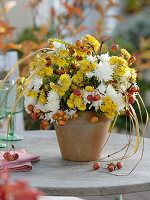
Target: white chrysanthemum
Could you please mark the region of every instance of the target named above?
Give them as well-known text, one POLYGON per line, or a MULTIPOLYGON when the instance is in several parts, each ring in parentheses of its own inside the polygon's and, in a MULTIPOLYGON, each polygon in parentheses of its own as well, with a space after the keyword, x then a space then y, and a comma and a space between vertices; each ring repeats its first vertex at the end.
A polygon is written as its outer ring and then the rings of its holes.
POLYGON ((110 96, 113 102, 117 104, 118 108, 116 109, 119 111, 124 110, 125 105, 123 99, 123 97, 121 93, 117 93, 112 86, 113 85, 108 85, 106 92, 106 96, 110 96))
POLYGON ((58 94, 56 94, 58 93, 52 90, 51 91, 50 90, 48 94, 47 101, 48 101, 46 105, 47 109, 47 111, 54 111, 59 110, 60 106, 60 99, 58 94))
POLYGON ((53 114, 54 116, 55 112, 49 112, 51 113, 46 113, 44 119, 49 120, 50 120, 51 123, 55 121, 53 118, 53 114))
POLYGON ((87 60, 88 60, 92 63, 96 61, 97 60, 96 56, 89 55, 91 56, 87 56, 87 60))
POLYGON ((90 110, 91 107, 95 107, 96 112, 97 111, 102 103, 102 99, 101 99, 97 101, 93 101, 89 108, 90 110))
POLYGON ((77 112, 78 111, 74 110, 66 110, 64 111, 68 116, 69 117, 73 117, 71 116, 77 112))
POLYGON ((39 109, 43 112, 47 112, 47 109, 46 104, 43 104, 39 102, 37 102, 35 106, 35 109, 39 109))
POLYGON ((105 94, 106 90, 106 85, 103 83, 101 83, 97 88, 97 89, 100 93, 101 94, 105 94))
POLYGON ((39 76, 35 76, 30 82, 25 91, 26 92, 32 89, 37 92, 39 92, 39 88, 40 88, 42 84, 42 80, 39 76))
POLYGON ((90 73, 86 73, 86 75, 89 79, 90 78, 95 75, 93 72, 88 72, 90 73))
POLYGON ((102 62, 108 62, 110 59, 110 57, 108 53, 104 54, 101 54, 99 57, 102 62))
POLYGON ((37 100, 37 98, 35 98, 25 95, 24 106, 27 113, 31 113, 30 112, 27 107, 29 106, 27 105, 33 105, 34 106, 36 104, 37 100))
POLYGON ((97 66, 95 70, 94 71, 94 76, 97 77, 98 80, 101 81, 107 81, 112 80, 113 70, 112 64, 111 66, 109 62, 99 62, 101 63, 97 64, 97 66))

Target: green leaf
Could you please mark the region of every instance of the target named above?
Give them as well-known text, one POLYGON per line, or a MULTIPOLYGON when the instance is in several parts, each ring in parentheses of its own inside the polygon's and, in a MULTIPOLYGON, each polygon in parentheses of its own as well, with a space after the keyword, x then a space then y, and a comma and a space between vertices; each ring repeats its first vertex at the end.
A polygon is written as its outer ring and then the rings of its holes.
POLYGON ((57 42, 61 44, 63 44, 67 46, 71 46, 69 45, 73 46, 71 44, 58 39, 54 39, 50 38, 49 40, 48 38, 48 42, 52 41, 57 42))

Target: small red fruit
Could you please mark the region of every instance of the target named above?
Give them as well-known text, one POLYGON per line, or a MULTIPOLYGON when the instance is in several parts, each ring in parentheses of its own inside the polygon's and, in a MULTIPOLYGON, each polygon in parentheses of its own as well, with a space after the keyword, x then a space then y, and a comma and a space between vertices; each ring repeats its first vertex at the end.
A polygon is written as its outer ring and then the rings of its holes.
POLYGON ((75 112, 72 116, 73 119, 77 119, 78 118, 78 114, 76 113, 75 112))
POLYGON ((81 60, 83 59, 82 56, 76 56, 76 60, 80 61, 81 60))
POLYGON ((39 119, 39 115, 35 113, 30 113, 30 116, 31 118, 37 120, 35 119, 39 119))
POLYGON ((82 40, 77 40, 76 42, 76 46, 78 46, 78 47, 83 45, 82 42, 82 40))
POLYGON ((113 44, 111 47, 111 50, 116 51, 120 48, 119 47, 117 44, 113 44))
POLYGON ((70 56, 71 54, 72 56, 75 52, 75 50, 73 49, 69 49, 70 56))
POLYGON ((98 117, 94 116, 89 120, 93 123, 94 123, 98 122, 98 117))
POLYGON ((117 165, 118 170, 119 169, 123 168, 123 162, 118 162, 117 165))
POLYGON ((48 120, 43 119, 41 122, 42 125, 44 126, 49 125, 49 124, 48 120))
POLYGON ((58 110, 56 114, 58 117, 63 117, 65 115, 64 111, 60 110, 58 110))
POLYGON ((135 56, 131 56, 128 62, 130 63, 134 63, 136 60, 135 56))
POLYGON ((65 121, 63 120, 59 120, 58 123, 58 125, 63 126, 65 125, 65 121))
POLYGON ((93 165, 93 169, 96 170, 98 170, 100 167, 100 163, 99 162, 95 162, 93 165))
POLYGON ((79 90, 74 90, 73 94, 77 96, 80 96, 81 95, 81 91, 79 90))
POLYGON ((128 101, 129 104, 133 104, 136 100, 134 96, 129 96, 128 101))
POLYGON ((92 95, 88 95, 87 98, 88 101, 93 101, 93 96, 92 95))
POLYGON ((71 63, 71 67, 75 70, 79 67, 74 63, 71 63))
POLYGON ((52 118, 55 120, 58 120, 59 118, 55 113, 52 118))
POLYGON ((101 99, 102 98, 100 94, 96 94, 93 99, 95 101, 97 101, 101 99))
POLYGON ((129 89, 133 92, 139 92, 139 87, 136 85, 134 85, 129 89))
POLYGON ((29 104, 27 108, 28 108, 29 111, 33 111, 34 107, 32 104, 29 104))
POLYGON ((115 170, 114 166, 113 165, 109 165, 108 168, 109 171, 111 172, 115 170))

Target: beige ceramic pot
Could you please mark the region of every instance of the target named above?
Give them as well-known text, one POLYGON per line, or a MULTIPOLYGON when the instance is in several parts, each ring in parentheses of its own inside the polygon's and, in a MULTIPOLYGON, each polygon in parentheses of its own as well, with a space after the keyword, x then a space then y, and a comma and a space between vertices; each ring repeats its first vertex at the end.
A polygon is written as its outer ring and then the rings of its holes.
POLYGON ((102 155, 102 150, 107 140, 108 136, 108 131, 111 121, 111 119, 109 119, 104 116, 99 117, 99 121, 95 123, 91 123, 90 120, 92 116, 95 116, 95 112, 89 111, 85 111, 87 112, 80 113, 78 118, 74 120, 73 119, 69 119, 64 126, 60 126, 55 123, 54 125, 55 127, 56 133, 62 156, 63 159, 73 161, 92 161, 100 159, 102 155))

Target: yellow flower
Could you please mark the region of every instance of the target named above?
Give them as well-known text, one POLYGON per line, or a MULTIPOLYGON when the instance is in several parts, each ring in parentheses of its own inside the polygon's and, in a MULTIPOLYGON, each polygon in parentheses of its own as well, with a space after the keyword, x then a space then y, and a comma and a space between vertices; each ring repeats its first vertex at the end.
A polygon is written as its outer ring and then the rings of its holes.
POLYGON ((90 86, 86 86, 85 89, 87 92, 92 92, 94 89, 94 87, 90 86))
POLYGON ((58 58, 57 57, 56 63, 55 61, 56 65, 58 65, 60 67, 65 67, 66 64, 67 66, 67 64, 66 60, 65 60, 58 58))
POLYGON ((62 49, 58 51, 60 57, 65 58, 69 56, 69 52, 66 50, 62 49))
POLYGON ((83 104, 80 108, 79 106, 78 109, 82 111, 86 110, 86 105, 83 104))
POLYGON ((45 73, 47 76, 51 76, 53 73, 53 68, 51 67, 45 67, 45 73))
POLYGON ((70 108, 74 108, 74 102, 70 99, 68 99, 67 102, 68 107, 70 108))
POLYGON ((129 52, 125 49, 121 49, 121 53, 124 55, 126 60, 129 60, 131 56, 129 52))
POLYGON ((45 96, 44 95, 40 95, 38 101, 39 102, 43 104, 46 104, 47 102, 47 100, 45 96))
POLYGON ((97 52, 100 46, 100 44, 94 37, 89 34, 87 34, 83 37, 82 38, 82 39, 84 46, 87 46, 89 51, 93 51, 93 48, 95 52, 97 52))
POLYGON ((117 68, 116 71, 116 75, 120 76, 124 76, 126 74, 127 70, 127 68, 123 66, 121 66, 117 68))
POLYGON ((131 75, 131 81, 134 82, 136 81, 137 76, 136 72, 133 68, 129 68, 131 75))
POLYGON ((33 90, 29 90, 29 91, 25 93, 27 94, 25 95, 30 96, 34 98, 37 98, 38 94, 38 93, 33 90))
POLYGON ((124 58, 116 56, 112 56, 109 61, 111 65, 118 65, 121 66, 119 65, 124 66, 128 66, 128 63, 124 58))
POLYGON ((109 118, 113 118, 116 114, 117 110, 118 107, 116 103, 113 102, 109 96, 107 96, 102 99, 103 100, 103 104, 100 106, 100 110, 105 113, 104 114, 104 115, 109 118))

